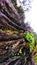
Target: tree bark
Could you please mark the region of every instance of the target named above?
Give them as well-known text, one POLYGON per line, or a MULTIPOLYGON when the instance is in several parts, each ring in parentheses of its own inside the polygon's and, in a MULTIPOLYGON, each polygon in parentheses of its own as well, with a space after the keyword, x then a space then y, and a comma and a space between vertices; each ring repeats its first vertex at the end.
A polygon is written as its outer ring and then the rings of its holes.
MULTIPOLYGON (((24 39, 23 36, 20 35, 19 30, 25 30, 21 26, 22 21, 20 20, 20 16, 14 7, 11 1, 11 0, 0 0, 0 30, 5 30, 5 29, 9 29, 10 30, 18 32, 19 33, 9 34, 10 33, 2 32, 2 31, 0 31, 0 65, 1 65, 1 62, 3 64, 2 62, 6 60, 4 60, 7 57, 7 54, 14 53, 17 52, 19 49, 23 49, 24 46, 25 46, 26 43, 24 42, 24 39), (23 44, 21 44, 22 42, 23 44), (6 55, 5 54, 6 54, 6 55)), ((7 62, 7 65, 12 61, 13 61, 12 59, 11 61, 7 62)), ((14 57, 13 59, 15 58, 15 60, 14 61, 17 59, 17 55, 16 58, 14 57)), ((5 63, 4 65, 6 65, 5 63)), ((19 57, 18 57, 19 58, 19 57)))
MULTIPOLYGON (((23 28, 20 26, 22 22, 18 19, 20 19, 20 15, 18 14, 11 1, 12 0, 1 0, 0 3, 0 22, 6 29, 6 27, 12 29, 17 30, 18 28, 18 30, 23 28)), ((1 25, 0 27, 1 29, 1 25)))

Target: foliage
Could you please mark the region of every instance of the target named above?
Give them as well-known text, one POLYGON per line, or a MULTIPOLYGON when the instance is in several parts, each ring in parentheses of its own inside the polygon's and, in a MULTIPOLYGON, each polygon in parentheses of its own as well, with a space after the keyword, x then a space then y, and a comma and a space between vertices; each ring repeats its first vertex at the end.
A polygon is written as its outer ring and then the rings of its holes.
POLYGON ((27 31, 24 35, 24 39, 25 39, 27 43, 27 47, 29 47, 31 53, 33 51, 34 47, 34 38, 33 34, 32 34, 28 32, 27 31))
POLYGON ((26 32, 26 34, 24 36, 25 40, 30 44, 30 43, 34 43, 34 38, 33 34, 32 34, 28 32, 26 32))

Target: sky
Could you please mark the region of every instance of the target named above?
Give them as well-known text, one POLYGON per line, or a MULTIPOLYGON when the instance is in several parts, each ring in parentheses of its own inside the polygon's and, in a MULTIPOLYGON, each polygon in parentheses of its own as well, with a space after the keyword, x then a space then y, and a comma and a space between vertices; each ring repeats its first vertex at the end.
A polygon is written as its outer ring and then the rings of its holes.
POLYGON ((17 6, 20 7, 21 5, 24 10, 25 17, 24 22, 27 23, 27 22, 31 24, 29 25, 33 28, 34 32, 36 32, 37 34, 37 0, 17 0, 17 6), (29 11, 26 10, 29 9, 29 11), (22 4, 22 2, 23 2, 23 3, 22 4))

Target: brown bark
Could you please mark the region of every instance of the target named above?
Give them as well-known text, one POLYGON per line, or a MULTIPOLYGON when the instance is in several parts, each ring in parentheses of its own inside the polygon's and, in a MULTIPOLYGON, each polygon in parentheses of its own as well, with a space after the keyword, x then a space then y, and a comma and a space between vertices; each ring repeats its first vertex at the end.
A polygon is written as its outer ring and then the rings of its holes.
POLYGON ((20 27, 20 26, 22 22, 20 22, 19 18, 20 20, 20 15, 18 14, 11 1, 12 0, 1 0, 0 3, 0 21, 3 25, 3 26, 13 29, 17 30, 15 29, 22 29, 22 27, 20 27))
MULTIPOLYGON (((7 29, 12 30, 17 32, 15 34, 11 34, 4 32, 0 31, 0 64, 1 65, 1 62, 6 61, 4 60, 7 56, 7 54, 8 56, 11 52, 12 54, 16 52, 20 49, 23 49, 25 45, 26 44, 24 40, 23 35, 19 35, 22 33, 19 33, 19 30, 24 30, 21 26, 22 21, 20 20, 20 16, 14 7, 11 1, 12 0, 0 0, 0 29, 3 30, 7 29)), ((8 65, 9 63, 14 61, 20 57, 15 56, 17 57, 13 56, 15 57, 11 57, 13 58, 10 60, 8 58, 9 62, 5 62, 5 64, 2 63, 3 65, 8 65), (6 63, 7 63, 8 64, 6 64, 6 63)), ((18 60, 17 65, 19 62, 18 60)))

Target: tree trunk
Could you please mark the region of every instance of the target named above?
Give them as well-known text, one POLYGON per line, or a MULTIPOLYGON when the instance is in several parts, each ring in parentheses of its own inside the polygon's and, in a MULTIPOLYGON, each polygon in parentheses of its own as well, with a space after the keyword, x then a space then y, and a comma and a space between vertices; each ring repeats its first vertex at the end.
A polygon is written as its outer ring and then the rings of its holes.
POLYGON ((14 29, 12 30, 22 29, 22 27, 20 26, 22 22, 20 20, 20 16, 17 12, 12 3, 11 0, 0 0, 0 22, 1 24, 0 29, 3 25, 4 28, 14 29))
MULTIPOLYGON (((11 1, 12 0, 0 0, 0 65, 7 65, 11 62, 15 61, 15 60, 20 58, 20 55, 19 57, 17 56, 11 58, 11 60, 8 59, 6 62, 5 59, 7 59, 9 54, 11 54, 12 52, 12 54, 18 51, 21 47, 22 50, 25 45, 24 39, 22 35, 20 35, 19 31, 22 30, 24 30, 21 26, 22 21, 20 20, 20 16, 14 7, 11 1), (1 30, 7 30, 5 29, 11 30, 12 33, 10 34, 9 32, 7 33, 1 30), (14 33, 12 32, 15 31, 14 33), (24 44, 21 44, 22 43, 24 44), (17 49, 17 50, 16 51, 16 49, 17 49), (13 58, 13 59, 12 60, 12 58, 13 58)), ((18 63, 17 62, 17 64, 18 64, 18 63)))

